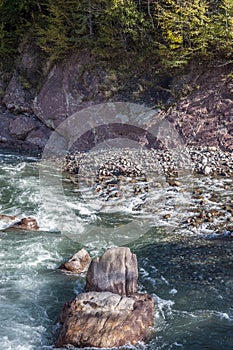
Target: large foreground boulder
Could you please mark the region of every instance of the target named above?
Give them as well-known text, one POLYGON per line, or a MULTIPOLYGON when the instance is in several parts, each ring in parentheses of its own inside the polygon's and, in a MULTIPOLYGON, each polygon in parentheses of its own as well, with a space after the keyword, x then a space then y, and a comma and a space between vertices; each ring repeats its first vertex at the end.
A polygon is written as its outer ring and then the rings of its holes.
POLYGON ((129 297, 119 295, 108 292, 89 292, 78 295, 74 300, 65 304, 60 315, 60 321, 63 325, 58 339, 56 343, 56 347, 61 347, 71 345, 77 347, 102 347, 107 348, 118 347, 127 344, 136 344, 137 342, 146 340, 151 332, 150 328, 153 324, 154 301, 148 294, 136 294, 129 297))
POLYGON ((86 282, 86 287, 87 291, 107 291, 121 295, 131 295, 137 292, 138 268, 136 255, 131 253, 130 249, 126 247, 116 247, 108 250, 100 257, 93 259, 90 265, 87 273, 86 282))

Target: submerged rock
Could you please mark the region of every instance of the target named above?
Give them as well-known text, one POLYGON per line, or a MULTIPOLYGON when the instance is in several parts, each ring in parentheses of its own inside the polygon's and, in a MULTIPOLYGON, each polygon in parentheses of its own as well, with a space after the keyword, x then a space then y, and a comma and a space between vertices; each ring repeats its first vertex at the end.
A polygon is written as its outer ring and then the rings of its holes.
POLYGON ((131 253, 130 249, 126 247, 118 247, 116 248, 112 248, 108 250, 100 257, 93 259, 90 265, 87 273, 86 282, 86 287, 87 291, 107 291, 121 295, 131 295, 137 292, 138 267, 137 263, 137 259, 136 255, 131 253))
POLYGON ((76 347, 89 347, 108 348, 117 347, 128 344, 135 344, 140 341, 146 340, 152 330, 150 328, 153 324, 154 301, 148 294, 136 294, 130 297, 122 296, 108 292, 89 292, 78 295, 74 300, 65 304, 60 315, 60 322, 63 324, 61 332, 56 343, 56 347, 62 347, 68 345, 72 345, 76 347))
POLYGON ((91 258, 87 251, 84 249, 82 249, 75 254, 67 261, 58 268, 64 271, 72 273, 80 274, 85 271, 88 267, 91 261, 91 258))

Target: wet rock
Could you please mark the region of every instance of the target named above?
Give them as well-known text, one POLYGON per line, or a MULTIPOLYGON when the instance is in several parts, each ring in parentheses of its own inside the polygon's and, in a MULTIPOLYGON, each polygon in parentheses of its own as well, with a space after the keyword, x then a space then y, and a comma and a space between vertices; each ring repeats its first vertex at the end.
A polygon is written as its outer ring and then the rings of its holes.
POLYGON ((20 220, 15 222, 11 225, 4 230, 18 230, 35 231, 39 229, 39 228, 38 224, 35 218, 31 217, 25 217, 27 218, 23 218, 20 220))
POLYGON ((170 186, 177 187, 181 186, 183 184, 181 182, 173 179, 167 179, 167 181, 170 186))
POLYGON ((86 287, 87 291, 109 291, 121 295, 129 295, 133 294, 137 292, 137 286, 138 272, 137 259, 136 255, 131 253, 130 249, 126 247, 119 247, 115 248, 112 248, 108 250, 100 257, 93 259, 90 265, 87 273, 86 282, 86 287))
POLYGON ((166 220, 169 220, 171 218, 171 214, 166 214, 162 217, 166 220))
POLYGON ((3 230, 9 227, 19 220, 16 216, 1 214, 0 217, 0 224, 1 230, 3 230))
POLYGON ((75 273, 76 274, 80 274, 86 270, 87 270, 88 267, 91 261, 91 258, 87 251, 84 249, 82 249, 75 254, 66 262, 62 264, 62 265, 58 268, 67 272, 75 273))
POLYGON ((0 220, 13 220, 18 219, 16 218, 18 217, 9 215, 1 214, 0 216, 0 220))
POLYGON ((150 333, 153 323, 154 303, 153 298, 146 294, 136 294, 130 297, 122 296, 108 292, 89 292, 78 295, 74 300, 65 304, 60 315, 60 321, 63 325, 60 334, 56 343, 56 347, 61 347, 69 345, 77 347, 88 347, 109 348, 122 346, 128 344, 134 344, 146 340, 150 333))

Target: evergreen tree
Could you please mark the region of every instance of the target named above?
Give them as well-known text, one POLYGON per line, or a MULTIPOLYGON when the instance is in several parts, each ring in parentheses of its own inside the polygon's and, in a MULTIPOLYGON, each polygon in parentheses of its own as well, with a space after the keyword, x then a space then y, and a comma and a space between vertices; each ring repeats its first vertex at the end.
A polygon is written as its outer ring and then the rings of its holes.
POLYGON ((157 57, 167 67, 175 67, 183 65, 195 57, 210 58, 216 57, 231 58, 233 49, 233 0, 227 0, 50 0, 46 1, 42 0, 0 0, 0 57, 2 62, 4 58, 15 55, 20 41, 25 33, 29 32, 53 61, 68 55, 73 50, 88 48, 96 55, 108 59, 135 56, 157 57))

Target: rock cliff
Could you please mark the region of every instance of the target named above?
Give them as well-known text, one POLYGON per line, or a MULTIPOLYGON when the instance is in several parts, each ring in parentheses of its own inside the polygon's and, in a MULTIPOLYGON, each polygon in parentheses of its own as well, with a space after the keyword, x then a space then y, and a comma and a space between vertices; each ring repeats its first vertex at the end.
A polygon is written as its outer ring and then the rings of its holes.
POLYGON ((218 146, 227 150, 233 150, 233 64, 229 62, 213 62, 209 65, 193 63, 178 75, 171 77, 171 73, 159 77, 149 72, 145 68, 132 71, 132 78, 125 78, 100 63, 96 62, 89 52, 85 51, 73 54, 61 62, 51 65, 36 46, 25 44, 20 49, 20 55, 8 81, 0 81, 1 95, 0 120, 0 146, 42 151, 52 131, 63 121, 74 113, 92 105, 109 101, 121 101, 134 102, 152 106, 164 105, 165 109, 161 111, 160 117, 166 118, 173 123, 182 135, 188 145, 197 144, 218 146))

